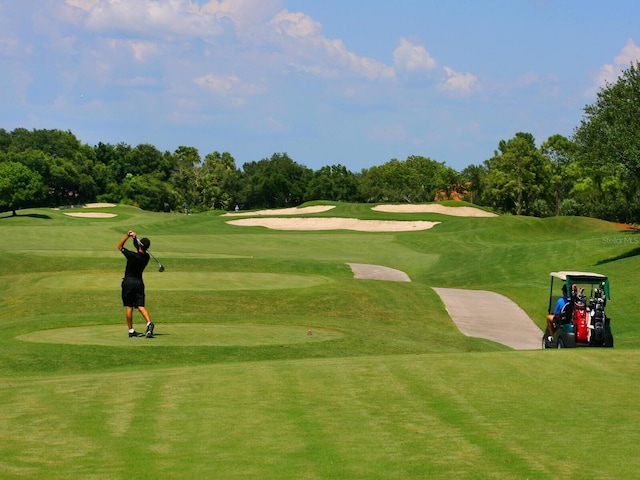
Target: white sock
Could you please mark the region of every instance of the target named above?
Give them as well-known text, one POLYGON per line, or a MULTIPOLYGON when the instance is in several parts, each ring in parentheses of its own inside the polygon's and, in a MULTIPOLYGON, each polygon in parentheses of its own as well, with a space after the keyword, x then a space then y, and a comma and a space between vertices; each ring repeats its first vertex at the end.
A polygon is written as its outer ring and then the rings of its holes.
POLYGON ((133 333, 135 331, 132 327, 132 329, 129 329, 129 333, 133 333))

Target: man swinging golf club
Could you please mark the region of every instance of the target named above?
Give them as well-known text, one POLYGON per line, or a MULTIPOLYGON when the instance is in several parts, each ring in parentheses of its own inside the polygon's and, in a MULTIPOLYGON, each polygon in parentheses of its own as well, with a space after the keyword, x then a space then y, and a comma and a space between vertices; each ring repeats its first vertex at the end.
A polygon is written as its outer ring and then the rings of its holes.
POLYGON ((124 277, 121 284, 122 290, 122 298, 123 304, 126 308, 126 319, 129 331, 129 337, 142 337, 153 338, 154 324, 151 320, 149 313, 145 306, 145 288, 142 276, 143 272, 149 261, 150 257, 147 251, 150 245, 150 240, 146 237, 138 241, 136 233, 130 230, 118 244, 117 248, 120 250, 127 260, 124 277), (136 307, 144 318, 146 322, 146 333, 137 333, 133 327, 133 311, 136 307), (126 242, 129 237, 133 237, 133 244, 137 251, 131 251, 124 247, 126 242))

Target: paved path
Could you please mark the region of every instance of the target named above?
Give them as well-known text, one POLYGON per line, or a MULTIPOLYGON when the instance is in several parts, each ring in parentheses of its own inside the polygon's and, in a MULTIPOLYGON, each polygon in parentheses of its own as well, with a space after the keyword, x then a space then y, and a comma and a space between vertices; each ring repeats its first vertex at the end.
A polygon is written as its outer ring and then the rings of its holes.
POLYGON ((540 349, 543 333, 520 307, 508 298, 496 293, 488 291, 441 288, 433 288, 441 298, 451 318, 462 333, 468 336, 487 339, 498 342, 518 350, 540 349))
MULTIPOLYGON (((472 337, 482 338, 503 344, 517 350, 540 349, 543 333, 520 307, 508 298, 496 293, 488 291, 441 288, 433 288, 440 297, 448 313, 460 331, 465 335, 472 337)), ((360 279, 411 282, 410 276, 399 270, 377 265, 349 263, 355 278, 360 279)))
POLYGON ((399 270, 377 265, 349 263, 355 278, 360 279, 380 280, 404 282, 411 282, 410 278, 406 273, 399 270))

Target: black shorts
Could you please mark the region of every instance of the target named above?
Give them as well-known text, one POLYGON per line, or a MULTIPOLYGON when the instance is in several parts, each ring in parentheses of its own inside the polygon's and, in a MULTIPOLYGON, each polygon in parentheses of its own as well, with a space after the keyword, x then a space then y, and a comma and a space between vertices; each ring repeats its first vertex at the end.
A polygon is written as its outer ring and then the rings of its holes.
POLYGON ((145 307, 145 287, 143 282, 141 279, 129 277, 125 277, 122 281, 122 298, 123 306, 128 307, 145 307))

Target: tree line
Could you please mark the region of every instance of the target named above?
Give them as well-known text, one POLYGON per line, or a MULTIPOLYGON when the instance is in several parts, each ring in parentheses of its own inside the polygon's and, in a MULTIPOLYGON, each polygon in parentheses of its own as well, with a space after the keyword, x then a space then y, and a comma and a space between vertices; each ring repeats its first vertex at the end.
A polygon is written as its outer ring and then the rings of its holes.
POLYGON ((609 83, 598 92, 595 103, 584 108, 583 118, 570 139, 558 134, 547 139, 538 147, 532 133, 518 132, 510 139, 500 141, 492 156, 479 165, 471 165, 460 171, 427 157, 411 156, 403 160, 395 159, 354 173, 341 164, 327 165, 315 171, 296 162, 285 153, 274 153, 271 157, 245 163, 239 169, 231 153, 215 151, 204 156, 194 147, 180 146, 173 152, 162 152, 152 145, 105 144, 85 145, 70 131, 16 128, 12 132, 0 128, 0 210, 16 212, 19 208, 103 202, 123 203, 154 211, 180 211, 187 206, 192 211, 268 208, 293 207, 312 200, 377 203, 389 202, 414 203, 448 199, 460 199, 504 213, 539 216, 581 215, 628 223, 638 222, 640 215, 640 62, 625 70, 615 83, 609 83))

